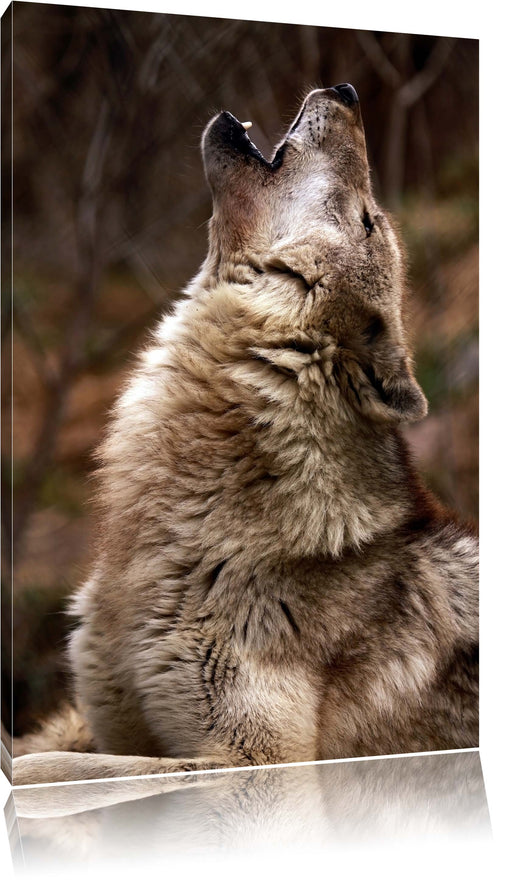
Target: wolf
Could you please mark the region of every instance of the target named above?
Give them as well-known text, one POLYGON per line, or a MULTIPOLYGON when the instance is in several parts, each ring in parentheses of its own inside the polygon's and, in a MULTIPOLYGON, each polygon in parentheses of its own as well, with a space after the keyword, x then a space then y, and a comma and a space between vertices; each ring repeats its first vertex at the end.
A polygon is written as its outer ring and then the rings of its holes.
POLYGON ((478 547, 474 529, 444 509, 421 483, 401 433, 401 425, 424 418, 428 405, 414 375, 404 318, 406 287, 405 260, 397 229, 373 197, 359 98, 347 83, 310 92, 271 160, 265 158, 249 138, 248 127, 225 110, 212 119, 201 138, 204 166, 213 199, 207 258, 176 308, 162 319, 118 401, 99 455, 99 540, 93 571, 74 599, 71 610, 81 620, 69 643, 77 704, 38 735, 22 739, 14 765, 14 784, 156 774, 474 747, 478 744, 478 547))

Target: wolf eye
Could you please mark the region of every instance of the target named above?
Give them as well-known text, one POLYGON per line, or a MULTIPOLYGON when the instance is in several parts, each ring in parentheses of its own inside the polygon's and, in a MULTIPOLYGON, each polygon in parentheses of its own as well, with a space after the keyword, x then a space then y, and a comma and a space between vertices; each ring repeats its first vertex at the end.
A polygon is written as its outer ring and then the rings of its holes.
POLYGON ((374 225, 370 218, 370 216, 366 210, 363 215, 362 221, 366 232, 366 236, 369 237, 373 231, 374 225))

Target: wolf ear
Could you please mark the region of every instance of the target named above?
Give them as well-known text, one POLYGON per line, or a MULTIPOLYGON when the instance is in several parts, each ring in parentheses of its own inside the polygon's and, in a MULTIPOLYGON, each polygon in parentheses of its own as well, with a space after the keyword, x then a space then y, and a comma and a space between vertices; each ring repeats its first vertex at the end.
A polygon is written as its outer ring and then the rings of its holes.
POLYGON ((410 368, 403 358, 398 369, 391 374, 380 377, 371 364, 362 369, 376 394, 376 399, 368 398, 369 416, 383 419, 387 421, 408 423, 415 422, 426 417, 428 410, 428 403, 419 385, 413 376, 410 368))
POLYGON ((361 333, 349 348, 339 347, 335 359, 334 368, 338 384, 347 401, 356 409, 369 418, 381 422, 404 423, 415 422, 426 416, 428 409, 427 401, 413 374, 406 350, 401 340, 395 340, 378 316, 361 333))

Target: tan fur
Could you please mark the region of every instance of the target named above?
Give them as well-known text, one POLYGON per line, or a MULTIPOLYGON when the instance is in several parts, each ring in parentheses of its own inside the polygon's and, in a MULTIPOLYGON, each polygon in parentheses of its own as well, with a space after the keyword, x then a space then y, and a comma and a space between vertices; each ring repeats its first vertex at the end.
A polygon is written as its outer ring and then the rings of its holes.
POLYGON ((178 771, 475 746, 477 742, 476 643, 478 635, 476 539, 431 500, 414 473, 397 426, 425 415, 426 402, 413 376, 402 317, 403 279, 401 247, 389 219, 377 208, 371 192, 359 103, 344 89, 311 92, 271 167, 242 140, 235 119, 220 113, 202 137, 205 166, 214 201, 209 254, 186 299, 162 321, 120 398, 100 456, 100 540, 96 567, 72 606, 83 622, 70 641, 76 689, 99 754, 38 754, 15 760, 15 783, 178 771))

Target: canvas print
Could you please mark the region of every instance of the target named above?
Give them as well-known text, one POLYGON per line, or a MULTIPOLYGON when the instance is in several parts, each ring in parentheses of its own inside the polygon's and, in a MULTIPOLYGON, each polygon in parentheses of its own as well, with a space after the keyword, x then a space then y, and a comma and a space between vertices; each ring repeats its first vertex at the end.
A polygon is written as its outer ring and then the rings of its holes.
POLYGON ((2 21, 3 117, 2 359, 3 435, 2 720, 3 768, 20 785, 458 749, 478 746, 477 392, 478 388, 478 42, 465 39, 21 3, 12 4, 2 21))

